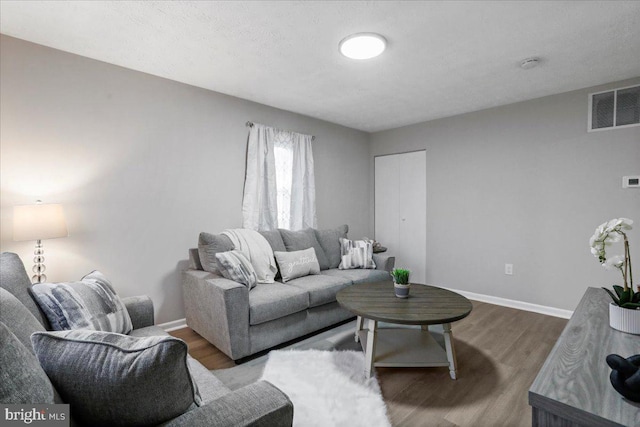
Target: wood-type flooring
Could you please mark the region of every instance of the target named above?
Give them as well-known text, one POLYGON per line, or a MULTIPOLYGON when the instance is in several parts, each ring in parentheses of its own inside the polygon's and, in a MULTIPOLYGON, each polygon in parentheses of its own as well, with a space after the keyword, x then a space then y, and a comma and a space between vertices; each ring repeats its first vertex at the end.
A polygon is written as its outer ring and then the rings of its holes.
MULTIPOLYGON (((472 301, 473 309, 469 316, 452 324, 452 328, 458 361, 458 380, 450 380, 448 368, 377 368, 376 372, 393 426, 441 426, 445 427, 466 426, 472 427, 531 426, 531 409, 528 404, 528 389, 568 320, 480 302, 472 301)), ((209 369, 220 369, 233 367, 236 363, 188 327, 170 333, 188 342, 190 354, 209 369)))

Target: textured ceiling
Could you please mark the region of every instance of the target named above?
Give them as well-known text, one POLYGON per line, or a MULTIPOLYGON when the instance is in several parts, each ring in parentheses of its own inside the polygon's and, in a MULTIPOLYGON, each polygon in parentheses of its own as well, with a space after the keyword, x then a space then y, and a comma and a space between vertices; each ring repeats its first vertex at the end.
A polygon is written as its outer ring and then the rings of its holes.
POLYGON ((259 2, 151 1, 4 1, 0 2, 0 33, 114 64, 367 131, 376 131, 634 77, 640 76, 640 1, 494 2, 341 2, 263 1, 259 2), (363 62, 341 57, 336 46, 343 37, 356 32, 377 32, 388 38, 388 50, 380 57, 363 62), (526 72, 519 67, 521 59, 539 55, 542 65, 526 72))

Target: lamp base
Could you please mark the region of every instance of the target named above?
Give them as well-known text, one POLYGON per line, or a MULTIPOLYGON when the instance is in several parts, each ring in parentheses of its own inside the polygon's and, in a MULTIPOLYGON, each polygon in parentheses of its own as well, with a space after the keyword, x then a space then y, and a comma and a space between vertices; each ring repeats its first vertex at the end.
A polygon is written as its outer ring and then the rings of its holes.
POLYGON ((35 264, 32 268, 32 270, 35 274, 32 276, 31 281, 33 284, 46 282, 48 277, 44 274, 46 267, 44 264, 44 251, 41 240, 36 240, 36 246, 34 252, 34 256, 33 260, 35 264))

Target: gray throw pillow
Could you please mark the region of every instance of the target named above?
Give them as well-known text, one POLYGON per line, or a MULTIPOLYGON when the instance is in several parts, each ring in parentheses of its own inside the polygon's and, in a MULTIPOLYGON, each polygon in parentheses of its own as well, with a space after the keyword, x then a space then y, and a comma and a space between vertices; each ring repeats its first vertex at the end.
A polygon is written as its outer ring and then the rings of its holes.
POLYGON ((53 330, 87 329, 128 334, 133 328, 129 314, 124 304, 117 295, 109 280, 100 271, 94 271, 77 282, 55 283, 41 283, 33 285, 31 289, 33 294, 41 308, 46 315, 53 330))
POLYGON ((285 283, 290 280, 309 275, 320 274, 320 269, 314 248, 309 248, 301 251, 285 252, 274 252, 274 255, 278 263, 282 278, 282 282, 285 283))
POLYGON ((0 322, 0 404, 19 404, 23 403, 40 404, 54 404, 54 393, 52 384, 36 358, 18 339, 7 327, 4 323, 0 322))
POLYGON ((339 239, 342 238, 347 239, 348 225, 345 224, 334 229, 318 230, 314 230, 317 239, 326 254, 329 264, 329 268, 338 268, 341 261, 341 252, 339 239))
POLYGON ((218 234, 214 235, 206 232, 201 232, 199 236, 198 245, 198 253, 203 270, 213 273, 219 273, 216 256, 217 253, 230 251, 235 249, 235 247, 227 235, 218 234))
POLYGON ((294 231, 279 229, 287 251, 289 252, 298 251, 310 248, 314 248, 319 265, 321 270, 325 270, 329 268, 329 262, 325 253, 317 239, 314 231, 311 227, 304 230, 294 231))
POLYGON ((226 278, 233 281, 244 284, 250 290, 257 285, 257 275, 251 263, 242 252, 235 250, 231 251, 216 253, 216 257, 220 273, 226 278))
POLYGON ((352 240, 340 238, 342 259, 339 268, 344 270, 349 269, 363 268, 364 269, 375 269, 376 267, 375 263, 373 260, 373 240, 352 240))
POLYGON ((121 426, 156 425, 174 418, 202 402, 187 364, 187 345, 183 340, 168 336, 136 337, 98 331, 82 330, 55 332, 36 332, 31 337, 36 355, 42 367, 65 402, 70 404, 72 416, 82 425, 101 426, 121 426))

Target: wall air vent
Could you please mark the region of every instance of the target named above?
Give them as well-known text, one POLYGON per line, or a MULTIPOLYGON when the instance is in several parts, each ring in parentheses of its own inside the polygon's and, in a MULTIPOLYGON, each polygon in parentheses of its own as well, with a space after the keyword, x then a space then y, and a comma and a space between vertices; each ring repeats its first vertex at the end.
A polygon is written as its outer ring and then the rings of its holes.
POLYGON ((640 85, 622 88, 601 92, 589 94, 589 106, 588 131, 596 131, 635 126, 640 126, 640 85))

